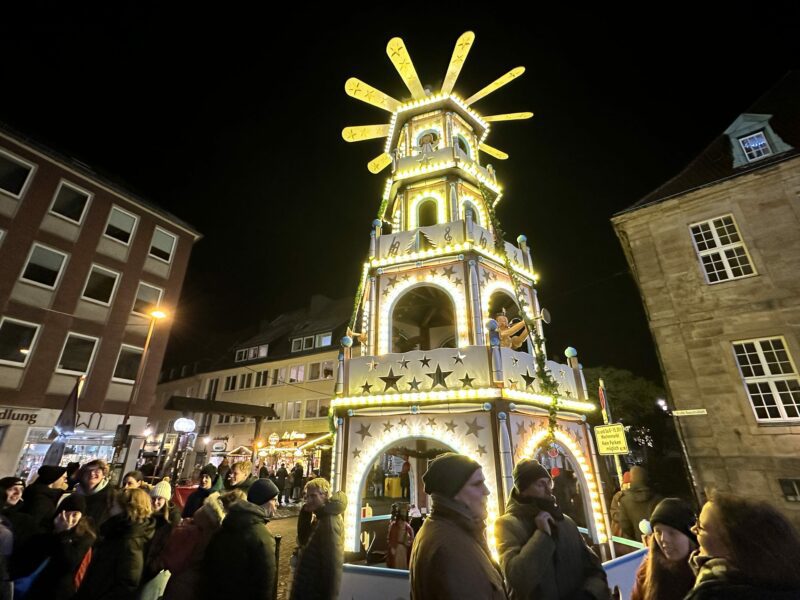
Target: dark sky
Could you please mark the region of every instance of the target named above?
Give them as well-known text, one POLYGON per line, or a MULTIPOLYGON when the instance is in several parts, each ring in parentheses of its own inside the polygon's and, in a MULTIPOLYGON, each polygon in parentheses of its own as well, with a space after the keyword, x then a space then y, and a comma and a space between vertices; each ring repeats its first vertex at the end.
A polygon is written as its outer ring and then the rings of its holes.
POLYGON ((435 13, 458 12, 442 3, 421 3, 418 14, 398 18, 387 12, 304 8, 299 14, 278 16, 278 4, 259 12, 218 6, 207 14, 137 8, 97 14, 83 8, 64 13, 5 14, 1 21, 0 120, 101 170, 197 227, 206 237, 195 246, 167 358, 171 363, 211 355, 215 340, 303 304, 316 292, 334 297, 353 296, 386 175, 371 176, 364 165, 382 150, 382 140, 346 145, 339 132, 346 125, 388 123, 388 114, 345 96, 344 81, 354 75, 399 99, 408 94, 384 52, 387 41, 396 34, 403 37, 424 84, 439 88, 457 36, 470 28, 477 38, 455 90, 465 98, 514 66, 525 65, 526 75, 473 106, 484 115, 529 110, 536 114, 531 121, 496 124, 486 142, 510 153, 508 161, 491 160, 506 191, 498 213, 510 240, 525 232, 540 276, 539 295, 554 317, 546 333, 551 355, 573 344, 585 366, 612 365, 657 378, 658 367, 639 297, 608 219, 671 177, 789 69, 798 68, 800 13, 789 4, 769 3, 710 16, 673 6, 669 11, 648 7, 648 14, 612 9, 522 12, 505 4, 485 5, 481 13, 462 10, 467 18, 439 18, 435 13))

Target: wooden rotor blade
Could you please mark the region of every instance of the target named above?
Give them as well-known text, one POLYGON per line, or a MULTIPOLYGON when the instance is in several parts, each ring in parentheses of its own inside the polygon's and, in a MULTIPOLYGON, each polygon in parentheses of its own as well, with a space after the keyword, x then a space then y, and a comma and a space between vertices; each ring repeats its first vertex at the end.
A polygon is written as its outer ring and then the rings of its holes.
POLYGON ((388 166, 392 161, 391 156, 387 153, 383 153, 368 163, 368 168, 371 173, 376 174, 380 172, 388 166))
POLYGON ((390 60, 393 64, 411 93, 414 99, 426 98, 426 95, 404 43, 401 38, 395 37, 388 42, 386 50, 390 60))
POLYGON ((522 120, 529 119, 533 117, 533 112, 518 112, 514 113, 501 114, 483 117, 483 120, 487 122, 498 122, 503 121, 522 120))
POLYGON ((386 124, 384 125, 376 125, 354 126, 347 127, 342 130, 342 136, 345 141, 350 142, 355 142, 378 138, 385 137, 389 134, 390 125, 386 124))
POLYGON ((464 102, 468 106, 488 95, 515 79, 524 73, 526 67, 517 67, 507 73, 485 87, 464 102))
POLYGON ((441 93, 450 95, 454 87, 464 63, 475 39, 475 35, 472 31, 467 31, 460 36, 457 41, 452 55, 444 81, 441 89, 441 93))
POLYGON ((486 144, 483 143, 479 145, 479 149, 484 152, 500 160, 505 160, 510 156, 506 153, 486 144))
POLYGON ((356 99, 385 110, 389 112, 394 112, 401 106, 400 102, 357 78, 353 77, 348 79, 345 84, 345 90, 348 95, 356 99))

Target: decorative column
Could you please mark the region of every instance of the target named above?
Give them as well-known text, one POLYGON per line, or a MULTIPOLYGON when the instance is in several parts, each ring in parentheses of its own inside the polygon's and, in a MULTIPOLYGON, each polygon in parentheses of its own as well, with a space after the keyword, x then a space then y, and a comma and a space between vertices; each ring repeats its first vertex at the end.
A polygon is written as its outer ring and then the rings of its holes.
POLYGON ((500 340, 500 336, 497 322, 493 319, 489 319, 486 324, 489 334, 489 340, 491 348, 492 374, 493 384, 498 387, 502 387, 504 382, 501 351, 500 340))
POLYGON ((501 411, 498 415, 498 429, 500 452, 500 461, 502 480, 502 485, 505 495, 505 499, 509 498, 514 484, 513 479, 513 458, 509 432, 507 414, 501 411))
POLYGON ((519 246, 523 253, 523 264, 527 269, 532 270, 532 260, 529 248, 527 244, 527 236, 520 234, 517 239, 519 246))
POLYGON ((450 211, 451 215, 449 221, 455 221, 459 220, 459 214, 458 199, 456 183, 452 182, 449 185, 450 211))
POLYGON ((472 315, 472 321, 474 333, 474 343, 478 346, 485 346, 485 338, 482 323, 480 289, 477 270, 476 260, 473 259, 469 261, 469 267, 470 295, 472 315))

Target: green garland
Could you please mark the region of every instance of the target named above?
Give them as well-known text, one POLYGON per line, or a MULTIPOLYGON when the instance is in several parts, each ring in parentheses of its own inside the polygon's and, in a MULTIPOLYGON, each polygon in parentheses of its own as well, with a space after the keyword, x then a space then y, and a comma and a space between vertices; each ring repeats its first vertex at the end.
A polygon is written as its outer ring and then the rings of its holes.
POLYGON ((503 257, 505 267, 511 279, 521 311, 521 315, 532 337, 535 349, 534 357, 536 368, 536 374, 539 380, 542 393, 552 398, 548 407, 548 434, 539 446, 546 448, 550 446, 555 442, 555 431, 558 427, 558 385, 547 368, 544 346, 544 338, 540 336, 536 322, 528 316, 526 309, 528 303, 521 291, 522 285, 519 276, 513 268, 505 246, 505 233, 502 229, 494 208, 493 199, 485 185, 480 184, 480 188, 495 235, 495 251, 503 257))

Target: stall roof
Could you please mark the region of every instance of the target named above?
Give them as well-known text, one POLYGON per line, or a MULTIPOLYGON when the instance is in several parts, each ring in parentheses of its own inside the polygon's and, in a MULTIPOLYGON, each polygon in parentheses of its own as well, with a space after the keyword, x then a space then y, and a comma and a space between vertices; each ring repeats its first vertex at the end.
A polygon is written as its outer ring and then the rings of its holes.
POLYGON ((197 412, 211 414, 227 414, 245 416, 271 418, 277 418, 277 414, 272 407, 268 407, 248 404, 216 401, 203 398, 199 398, 180 396, 171 396, 165 405, 165 409, 183 412, 197 412))

